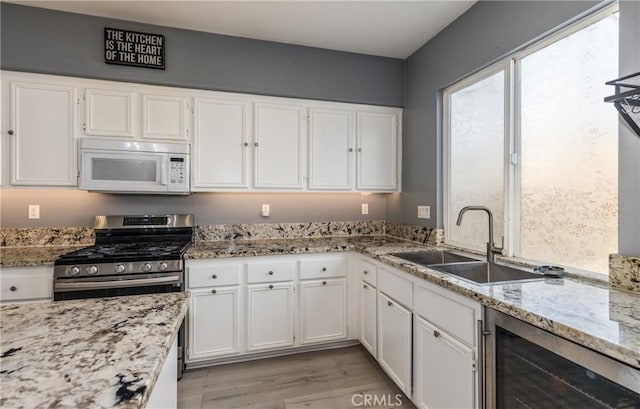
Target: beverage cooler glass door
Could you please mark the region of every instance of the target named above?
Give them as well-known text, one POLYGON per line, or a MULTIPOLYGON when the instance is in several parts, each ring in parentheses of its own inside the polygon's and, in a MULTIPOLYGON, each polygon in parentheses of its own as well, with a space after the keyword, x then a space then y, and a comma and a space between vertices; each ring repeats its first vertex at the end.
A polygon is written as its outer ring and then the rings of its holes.
POLYGON ((132 153, 96 151, 82 151, 82 172, 80 184, 81 189, 102 191, 155 192, 164 192, 168 191, 167 170, 167 155, 163 153, 132 153))
POLYGON ((640 370, 605 356, 567 340, 508 316, 505 320, 497 319, 492 329, 494 357, 495 372, 489 385, 494 389, 488 392, 489 397, 495 392, 495 402, 489 402, 489 407, 496 407, 500 409, 537 409, 578 408, 582 409, 611 408, 640 409, 640 370))

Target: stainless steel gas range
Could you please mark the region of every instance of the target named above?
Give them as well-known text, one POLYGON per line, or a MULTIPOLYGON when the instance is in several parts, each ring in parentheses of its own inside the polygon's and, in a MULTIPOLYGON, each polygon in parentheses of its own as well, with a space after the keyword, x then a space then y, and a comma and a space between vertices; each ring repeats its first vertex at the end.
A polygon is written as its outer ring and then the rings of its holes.
MULTIPOLYGON (((95 216, 95 230, 96 240, 94 245, 61 256, 55 261, 54 272, 54 300, 58 301, 65 300, 184 291, 184 254, 193 241, 193 215, 95 216)), ((184 365, 184 328, 180 328, 178 342, 178 370, 180 378, 184 365)))

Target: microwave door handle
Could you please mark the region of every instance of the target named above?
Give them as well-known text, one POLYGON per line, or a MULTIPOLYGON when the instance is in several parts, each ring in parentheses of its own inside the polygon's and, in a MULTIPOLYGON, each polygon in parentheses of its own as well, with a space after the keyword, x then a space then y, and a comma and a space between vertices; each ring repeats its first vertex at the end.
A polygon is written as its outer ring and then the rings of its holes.
POLYGON ((160 170, 161 175, 160 179, 160 183, 163 187, 167 185, 167 166, 168 156, 164 155, 162 156, 161 165, 161 172, 160 170))

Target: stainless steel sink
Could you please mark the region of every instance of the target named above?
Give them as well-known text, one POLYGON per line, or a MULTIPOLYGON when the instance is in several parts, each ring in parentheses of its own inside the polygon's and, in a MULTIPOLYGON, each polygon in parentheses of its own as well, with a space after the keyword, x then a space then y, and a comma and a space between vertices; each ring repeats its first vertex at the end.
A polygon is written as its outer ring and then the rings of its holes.
POLYGON ((448 251, 432 250, 427 251, 394 253, 390 255, 424 266, 430 266, 434 264, 453 263, 478 261, 479 260, 448 251))
POLYGON ((486 285, 490 284, 514 282, 521 282, 543 280, 545 276, 497 264, 490 264, 486 262, 467 262, 465 263, 457 263, 430 265, 429 268, 445 273, 451 274, 457 277, 471 282, 475 284, 486 285))

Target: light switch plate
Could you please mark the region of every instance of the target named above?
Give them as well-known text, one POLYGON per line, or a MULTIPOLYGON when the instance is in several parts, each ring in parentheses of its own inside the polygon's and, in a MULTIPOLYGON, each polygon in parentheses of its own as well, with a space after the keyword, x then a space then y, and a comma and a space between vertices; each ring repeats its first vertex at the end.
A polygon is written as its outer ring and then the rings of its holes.
POLYGON ((417 217, 421 219, 430 219, 430 206, 418 206, 418 213, 417 217))

